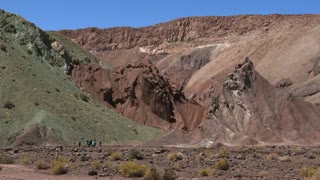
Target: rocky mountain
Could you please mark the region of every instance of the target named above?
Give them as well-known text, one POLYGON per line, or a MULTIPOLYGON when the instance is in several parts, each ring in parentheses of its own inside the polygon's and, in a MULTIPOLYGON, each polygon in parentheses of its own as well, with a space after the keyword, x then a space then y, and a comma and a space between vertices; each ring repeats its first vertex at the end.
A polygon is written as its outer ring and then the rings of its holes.
POLYGON ((96 138, 104 143, 144 140, 156 137, 162 133, 159 130, 137 124, 132 121, 101 105, 88 94, 79 89, 75 83, 71 81, 70 77, 75 65, 79 64, 98 63, 99 59, 68 40, 53 32, 46 33, 31 23, 21 17, 1 10, 0 13, 0 138, 1 146, 16 145, 49 145, 61 143, 72 144, 75 142, 96 138))
POLYGON ((65 30, 57 32, 99 57, 102 61, 113 66, 115 70, 102 68, 98 65, 77 65, 72 73, 72 77, 76 83, 110 108, 114 108, 118 112, 140 123, 167 129, 174 130, 158 141, 153 142, 178 144, 182 142, 200 145, 220 142, 233 145, 238 144, 262 144, 266 143, 281 144, 316 144, 319 133, 319 111, 320 93, 319 79, 320 33, 319 29, 320 15, 270 15, 266 16, 250 15, 248 16, 213 17, 196 17, 184 18, 143 28, 110 28, 106 29, 90 28, 75 30, 65 30))

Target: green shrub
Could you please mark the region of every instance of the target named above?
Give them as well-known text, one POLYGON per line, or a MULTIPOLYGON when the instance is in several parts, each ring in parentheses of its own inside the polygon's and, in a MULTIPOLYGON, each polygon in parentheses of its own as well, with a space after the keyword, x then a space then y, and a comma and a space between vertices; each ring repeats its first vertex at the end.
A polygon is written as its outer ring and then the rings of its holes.
POLYGON ((67 167, 70 166, 70 163, 65 157, 59 156, 52 162, 51 166, 50 171, 53 175, 57 175, 64 174, 67 172, 67 167))
POLYGON ((120 171, 123 176, 128 177, 143 177, 146 173, 148 169, 145 165, 142 165, 135 162, 129 161, 120 165, 120 171))
POLYGON ((181 152, 175 153, 177 152, 171 152, 173 153, 169 153, 167 156, 167 159, 173 161, 182 160, 184 156, 181 152))
POLYGON ((299 169, 299 174, 303 176, 304 177, 308 178, 314 176, 316 174, 317 170, 311 167, 303 167, 299 169))
POLYGON ((229 164, 227 160, 226 159, 223 159, 219 160, 216 164, 216 168, 222 170, 228 170, 229 168, 229 164))
POLYGON ((131 161, 133 159, 142 160, 144 157, 141 151, 136 149, 132 149, 132 151, 131 149, 128 155, 128 157, 131 161))
POLYGON ((49 165, 43 161, 41 160, 39 161, 37 161, 36 164, 36 168, 40 170, 45 170, 49 169, 49 165))
POLYGON ((0 164, 13 164, 14 163, 14 159, 10 157, 4 155, 0 155, 0 164))
POLYGON ((223 149, 219 151, 217 155, 219 156, 217 157, 224 158, 225 158, 229 156, 229 152, 225 149, 223 149))
POLYGON ((84 94, 80 94, 80 99, 86 102, 90 101, 89 100, 89 97, 84 94))
POLYGON ((123 156, 124 155, 120 152, 112 152, 109 158, 111 158, 109 159, 113 161, 122 160, 123 156))
POLYGON ((200 173, 200 176, 211 176, 215 174, 215 169, 205 168, 203 169, 201 169, 199 173, 200 173))
POLYGON ((152 167, 150 168, 149 168, 144 176, 144 180, 161 180, 163 179, 161 175, 156 168, 152 167))
POLYGON ((7 49, 6 45, 2 44, 0 44, 0 48, 1 50, 6 52, 7 50, 7 49))
POLYGON ((76 93, 73 94, 76 99, 80 99, 78 94, 76 93))

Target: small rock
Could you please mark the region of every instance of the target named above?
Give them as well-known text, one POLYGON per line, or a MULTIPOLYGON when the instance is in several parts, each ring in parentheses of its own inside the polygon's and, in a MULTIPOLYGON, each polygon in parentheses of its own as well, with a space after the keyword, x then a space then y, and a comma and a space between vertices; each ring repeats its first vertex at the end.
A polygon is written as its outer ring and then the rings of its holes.
POLYGON ((88 173, 89 176, 94 176, 98 175, 98 172, 94 170, 90 170, 88 173))
POLYGON ((236 158, 242 160, 246 159, 245 158, 242 154, 238 154, 236 158))
POLYGON ((20 150, 17 149, 13 150, 13 153, 18 153, 19 151, 20 150))
POLYGON ((304 157, 308 158, 309 159, 315 159, 316 157, 312 152, 309 152, 305 153, 304 157))
POLYGON ((158 157, 160 155, 157 154, 153 154, 152 157, 158 157))
POLYGON ((101 173, 100 172, 99 177, 105 177, 107 175, 102 173, 101 173))
POLYGON ((4 149, 6 153, 7 152, 14 150, 13 149, 13 148, 6 148, 4 149))
POLYGON ((233 177, 237 178, 241 178, 242 176, 239 174, 233 174, 233 177))
POLYGON ((283 162, 291 162, 291 160, 290 156, 282 156, 284 157, 280 157, 277 159, 283 162))

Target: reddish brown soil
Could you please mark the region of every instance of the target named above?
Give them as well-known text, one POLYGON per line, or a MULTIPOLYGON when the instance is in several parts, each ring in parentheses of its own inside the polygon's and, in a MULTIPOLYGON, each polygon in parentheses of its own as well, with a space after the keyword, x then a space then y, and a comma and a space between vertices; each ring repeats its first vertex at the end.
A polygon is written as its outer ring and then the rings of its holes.
POLYGON ((98 160, 102 165, 108 163, 108 167, 101 168, 97 170, 99 179, 125 179, 116 167, 128 160, 128 152, 132 149, 141 149, 144 159, 140 160, 133 160, 149 167, 156 167, 160 172, 167 168, 173 169, 179 179, 192 179, 196 178, 211 179, 301 179, 302 177, 299 173, 300 167, 310 167, 317 168, 319 165, 318 158, 320 151, 318 147, 279 146, 254 146, 230 147, 216 146, 209 148, 200 148, 196 149, 192 148, 153 147, 152 147, 144 146, 109 146, 100 148, 85 148, 87 147, 78 148, 64 147, 61 155, 73 162, 66 175, 60 175, 58 176, 50 175, 49 170, 37 170, 34 163, 39 160, 45 160, 48 164, 53 160, 57 153, 55 150, 48 151, 55 147, 39 148, 19 148, 19 153, 13 153, 13 151, 2 149, 0 154, 9 156, 15 158, 16 161, 15 165, 1 165, 0 178, 5 179, 37 179, 41 178, 48 179, 95 179, 92 177, 88 176, 88 172, 93 169, 92 161, 98 160), (199 170, 205 168, 213 168, 217 170, 214 176, 205 178, 199 175, 199 170), (215 167, 216 162, 221 159, 226 159, 229 163, 231 167, 227 170, 220 170, 215 167), (168 153, 181 152, 184 156, 182 160, 172 161, 167 158, 168 153), (110 153, 116 151, 123 152, 123 160, 111 161, 109 158, 110 153), (19 161, 22 156, 26 156, 30 157, 30 164, 22 165, 19 161), (226 157, 219 157, 219 153, 224 148, 227 153, 226 157), (84 157, 90 157, 85 161, 80 160, 84 157))

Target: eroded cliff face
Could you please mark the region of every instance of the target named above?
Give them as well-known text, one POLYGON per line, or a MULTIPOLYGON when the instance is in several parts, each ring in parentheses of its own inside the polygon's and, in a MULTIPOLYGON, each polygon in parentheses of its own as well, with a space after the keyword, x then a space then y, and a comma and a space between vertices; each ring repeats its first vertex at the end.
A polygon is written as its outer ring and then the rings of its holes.
POLYGON ((267 31, 275 26, 279 26, 280 23, 289 23, 287 24, 295 23, 300 24, 307 19, 310 21, 303 24, 313 24, 311 23, 317 19, 311 19, 312 15, 297 16, 284 16, 280 15, 262 16, 252 16, 237 16, 215 17, 197 17, 181 18, 167 23, 163 23, 152 26, 142 28, 120 27, 104 29, 94 28, 89 28, 77 30, 63 30, 59 32, 64 35, 89 51, 100 52, 113 50, 128 49, 135 47, 154 46, 158 46, 162 44, 176 42, 188 42, 196 40, 200 38, 225 38, 226 36, 236 38, 242 35, 255 31, 267 31))
POLYGON ((247 58, 245 62, 238 65, 231 74, 227 76, 223 84, 223 93, 216 97, 212 97, 212 103, 209 107, 207 119, 199 127, 198 133, 214 142, 220 142, 228 144, 250 144, 267 143, 289 144, 293 143, 306 144, 318 144, 317 138, 320 136, 319 116, 320 105, 308 103, 294 98, 288 93, 287 89, 278 89, 274 87, 259 74, 255 70, 252 62, 247 58))
POLYGON ((201 121, 204 116, 204 108, 194 102, 188 101, 181 90, 173 88, 168 81, 164 77, 160 75, 158 70, 150 63, 137 63, 135 64, 129 64, 123 68, 119 68, 112 72, 102 68, 97 64, 85 65, 79 65, 75 67, 72 74, 72 78, 79 86, 92 95, 101 102, 114 109, 120 113, 140 123, 164 129, 174 129, 172 128, 189 130, 194 129, 201 121), (196 120, 190 120, 191 118, 196 120))

